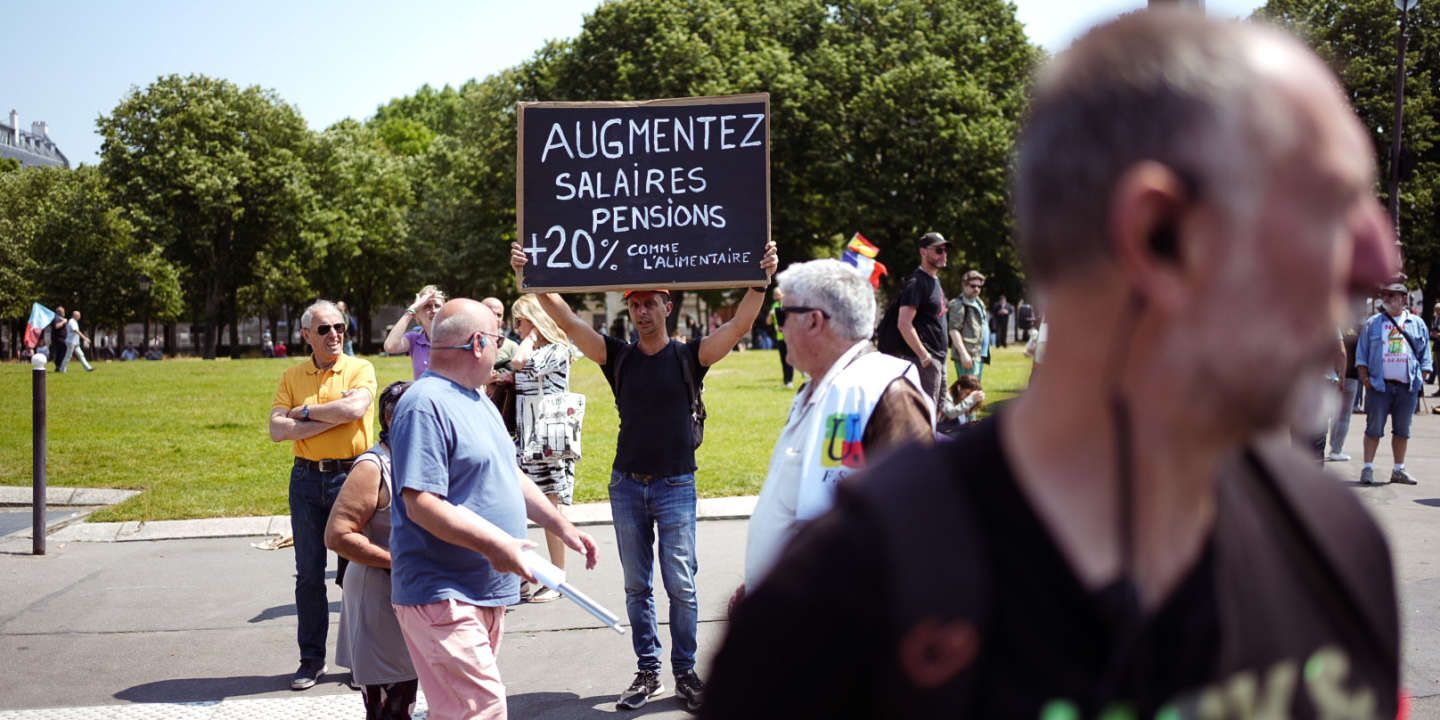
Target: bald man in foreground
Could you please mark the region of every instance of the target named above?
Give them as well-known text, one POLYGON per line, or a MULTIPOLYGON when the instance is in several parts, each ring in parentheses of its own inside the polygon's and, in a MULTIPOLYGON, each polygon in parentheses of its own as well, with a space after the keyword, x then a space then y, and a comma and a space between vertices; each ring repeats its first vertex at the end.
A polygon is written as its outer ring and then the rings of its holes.
POLYGON ((519 579, 535 580, 522 566, 520 552, 535 544, 525 538, 527 516, 585 556, 587 570, 596 564, 595 542, 563 517, 516 464, 514 449, 494 406, 480 390, 490 376, 499 338, 496 315, 475 300, 455 299, 446 303, 433 321, 430 369, 415 381, 396 408, 390 434, 395 479, 392 509, 392 601, 433 720, 506 718, 506 695, 496 660, 502 634, 505 607, 519 602, 519 579))
POLYGON ((1025 395, 947 444, 896 454, 840 487, 833 510, 803 529, 762 583, 739 604, 715 663, 702 718, 1096 718, 1395 718, 1400 684, 1397 606, 1390 554, 1379 528, 1349 491, 1292 449, 1282 433, 1304 396, 1303 386, 1330 362, 1346 294, 1373 288, 1397 268, 1393 234, 1375 197, 1372 145, 1330 70, 1296 39, 1265 26, 1208 20, 1198 12, 1149 10, 1127 15, 1084 36, 1040 73, 1020 139, 1013 194, 1025 273, 1047 298, 1048 354, 1025 395))

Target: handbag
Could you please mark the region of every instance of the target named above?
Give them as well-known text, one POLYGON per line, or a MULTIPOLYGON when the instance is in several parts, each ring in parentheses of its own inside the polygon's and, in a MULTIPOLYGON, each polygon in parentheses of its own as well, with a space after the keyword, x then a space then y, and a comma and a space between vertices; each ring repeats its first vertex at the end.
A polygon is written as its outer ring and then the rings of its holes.
POLYGON ((527 459, 541 461, 555 460, 568 461, 578 461, 582 454, 582 429, 586 398, 582 393, 564 392, 545 396, 527 403, 532 405, 535 421, 526 428, 527 436, 523 445, 523 453, 527 459))

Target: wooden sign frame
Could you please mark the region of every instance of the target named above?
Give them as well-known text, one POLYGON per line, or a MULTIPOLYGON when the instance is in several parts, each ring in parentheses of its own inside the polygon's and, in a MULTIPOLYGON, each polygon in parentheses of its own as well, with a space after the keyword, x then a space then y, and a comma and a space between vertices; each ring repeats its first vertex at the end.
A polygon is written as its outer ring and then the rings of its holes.
MULTIPOLYGON (((526 178, 525 157, 526 150, 525 115, 527 110, 556 108, 571 109, 614 109, 724 106, 742 104, 764 104, 764 241, 760 244, 761 254, 772 238, 771 177, 771 111, 769 93, 751 93, 735 95, 656 99, 639 101, 568 102, 517 102, 516 211, 516 237, 523 247, 526 240, 524 187, 526 178)), ((526 287, 523 269, 517 273, 517 286, 521 292, 600 292, 614 290, 677 289, 710 289, 743 287, 764 284, 764 274, 759 268, 760 257, 753 261, 758 275, 755 279, 739 278, 705 281, 629 283, 606 283, 526 287)))

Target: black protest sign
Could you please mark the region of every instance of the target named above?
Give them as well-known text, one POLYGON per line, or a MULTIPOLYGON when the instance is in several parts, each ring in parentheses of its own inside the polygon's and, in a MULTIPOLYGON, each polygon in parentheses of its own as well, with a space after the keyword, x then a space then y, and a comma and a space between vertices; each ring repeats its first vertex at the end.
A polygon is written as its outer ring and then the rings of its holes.
POLYGON ((656 288, 711 288, 761 285, 766 279, 760 264, 770 233, 769 180, 769 94, 602 103, 535 102, 518 104, 517 237, 528 258, 519 285, 526 292, 656 288))

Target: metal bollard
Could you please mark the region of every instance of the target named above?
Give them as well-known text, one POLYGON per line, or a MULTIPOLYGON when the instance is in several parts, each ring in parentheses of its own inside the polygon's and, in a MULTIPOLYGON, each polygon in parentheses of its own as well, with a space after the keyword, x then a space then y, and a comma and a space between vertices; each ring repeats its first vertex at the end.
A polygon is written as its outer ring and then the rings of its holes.
POLYGON ((46 551, 46 493, 47 485, 46 470, 47 466, 46 457, 47 412, 46 407, 46 355, 37 352, 32 358, 32 377, 33 381, 32 404, 32 420, 33 432, 32 445, 33 457, 32 476, 33 490, 32 513, 32 555, 44 555, 46 551))

